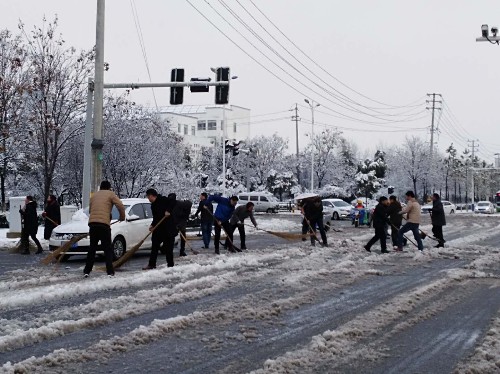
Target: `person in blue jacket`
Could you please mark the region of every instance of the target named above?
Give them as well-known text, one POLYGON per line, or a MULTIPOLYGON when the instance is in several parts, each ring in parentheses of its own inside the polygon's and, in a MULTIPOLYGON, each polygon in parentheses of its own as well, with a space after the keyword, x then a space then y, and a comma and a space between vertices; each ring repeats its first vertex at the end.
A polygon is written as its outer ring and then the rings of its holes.
MULTIPOLYGON (((214 214, 214 218, 215 222, 214 229, 215 233, 214 238, 215 253, 220 254, 219 250, 221 229, 223 228, 227 234, 231 229, 230 220, 237 204, 238 200, 238 196, 233 196, 230 198, 226 198, 221 196, 215 195, 211 195, 206 201, 205 205, 207 205, 214 202, 218 204, 214 214)), ((229 251, 235 252, 235 248, 230 243, 229 247, 229 251)))

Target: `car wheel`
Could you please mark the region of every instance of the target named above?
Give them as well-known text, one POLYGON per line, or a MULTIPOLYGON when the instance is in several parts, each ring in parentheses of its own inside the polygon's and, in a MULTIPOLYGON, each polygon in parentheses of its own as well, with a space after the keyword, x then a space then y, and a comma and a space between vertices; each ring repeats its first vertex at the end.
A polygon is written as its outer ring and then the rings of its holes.
POLYGON ((269 207, 266 211, 266 213, 271 213, 274 211, 270 208, 269 207))
POLYGON ((454 214, 455 212, 456 211, 452 210, 451 209, 450 214, 454 214))
POLYGON ((114 261, 118 259, 123 256, 126 250, 124 237, 118 236, 113 241, 112 245, 113 255, 113 259, 114 261))
POLYGON ((335 220, 339 220, 339 214, 336 212, 334 212, 332 216, 332 219, 335 220))

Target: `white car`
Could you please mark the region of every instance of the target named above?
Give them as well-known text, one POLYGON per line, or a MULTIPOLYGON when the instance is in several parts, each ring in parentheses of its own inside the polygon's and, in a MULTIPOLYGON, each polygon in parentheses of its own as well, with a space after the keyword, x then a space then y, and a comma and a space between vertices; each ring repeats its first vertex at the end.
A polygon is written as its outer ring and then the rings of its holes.
POLYGON ((340 199, 322 199, 323 210, 324 214, 332 218, 333 220, 337 220, 350 217, 351 210, 352 206, 348 203, 340 199))
MULTIPOLYGON (((446 200, 441 200, 445 214, 453 214, 457 211, 456 205, 446 200)), ((425 205, 421 207, 421 212, 424 213, 429 213, 432 209, 433 206, 431 201, 431 203, 425 205)))
POLYGON ((242 193, 238 195, 238 205, 244 205, 249 202, 254 203, 254 212, 278 213, 279 209, 279 202, 272 194, 264 192, 249 192, 247 193, 242 193))
POLYGON ((495 206, 491 202, 487 201, 480 201, 476 204, 474 212, 477 213, 485 213, 492 214, 496 212, 495 206))
MULTIPOLYGON (((148 233, 149 227, 152 222, 151 203, 146 199, 134 198, 136 199, 120 199, 125 206, 126 220, 121 222, 115 222, 119 217, 119 213, 115 206, 112 210, 112 220, 111 231, 113 254, 114 260, 120 258, 126 251, 130 249, 143 239, 148 233)), ((81 209, 74 214, 70 222, 57 226, 53 231, 49 241, 49 250, 53 251, 68 241, 74 236, 89 233, 88 219, 89 217, 88 208, 81 209)), ((71 255, 86 255, 89 249, 90 243, 89 236, 72 245, 66 254, 64 259, 66 259, 71 255)), ((139 249, 151 249, 151 240, 149 236, 139 249)), ((100 249, 95 253, 100 254, 104 254, 104 250, 100 249)))

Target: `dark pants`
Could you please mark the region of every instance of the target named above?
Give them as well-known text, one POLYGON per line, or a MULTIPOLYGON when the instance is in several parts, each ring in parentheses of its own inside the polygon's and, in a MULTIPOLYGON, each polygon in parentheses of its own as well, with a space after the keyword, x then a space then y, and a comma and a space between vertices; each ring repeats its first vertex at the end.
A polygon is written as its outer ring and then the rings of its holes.
POLYGON ((86 265, 84 269, 84 274, 88 274, 92 271, 95 260, 95 255, 98 248, 98 243, 100 242, 105 255, 106 269, 108 275, 114 275, 113 263, 113 253, 111 245, 111 229, 109 225, 101 224, 90 224, 89 227, 90 242, 90 246, 89 250, 87 254, 86 265))
POLYGON ((443 245, 445 241, 443 235, 443 226, 441 225, 433 225, 432 230, 434 237, 439 240, 439 245, 443 246, 443 245))
POLYGON ((398 247, 402 247, 403 245, 404 234, 409 231, 412 231, 414 237, 417 243, 417 246, 419 250, 423 250, 423 245, 421 237, 419 231, 419 224, 408 222, 399 230, 398 239, 398 247))
POLYGON ((212 222, 211 221, 205 222, 202 221, 201 223, 201 227, 202 235, 204 246, 206 248, 208 248, 210 243, 211 237, 212 226, 212 222))
MULTIPOLYGON (((224 222, 222 222, 222 227, 217 223, 215 223, 214 232, 215 230, 214 241, 214 246, 216 251, 219 251, 220 239, 221 231, 223 227, 225 231, 228 238, 229 238, 232 244, 232 233, 230 233, 231 226, 228 220, 224 222)), ((231 244, 230 247, 232 247, 231 244)))
MULTIPOLYGON (((401 227, 401 223, 397 224, 392 223, 391 226, 391 237, 393 246, 398 246, 398 237, 399 231, 401 227)), ((407 239, 403 237, 403 244, 405 247, 407 243, 407 239)))
POLYGON ((166 254, 167 267, 174 267, 174 259, 173 252, 175 241, 175 236, 157 232, 152 233, 152 247, 149 260, 148 266, 152 268, 156 268, 157 259, 158 253, 163 244, 163 249, 166 254))
MULTIPOLYGON (((327 244, 326 232, 324 226, 322 217, 317 219, 313 219, 309 221, 309 224, 304 218, 302 230, 302 234, 306 234, 306 233, 311 231, 311 229, 313 230, 310 234, 316 233, 316 229, 315 231, 316 226, 318 227, 322 240, 323 244, 327 244)), ((311 235, 311 244, 314 244, 316 239, 316 235, 311 235)))
POLYGON ((24 246, 24 250, 27 254, 29 251, 29 237, 33 240, 37 247, 38 252, 44 251, 43 250, 39 241, 36 236, 36 231, 34 232, 28 232, 24 230, 22 230, 21 242, 24 246))
POLYGON ((246 249, 246 245, 245 240, 246 239, 245 226, 242 224, 234 224, 236 225, 231 225, 230 232, 230 239, 234 241, 233 236, 234 233, 237 228, 240 236, 241 248, 242 249, 246 249))
POLYGON ((46 220, 44 230, 44 238, 45 240, 49 240, 52 234, 52 232, 55 227, 50 221, 46 220))
POLYGON ((387 235, 386 231, 385 226, 377 227, 379 226, 375 227, 375 234, 366 245, 366 249, 370 249, 379 239, 382 251, 386 251, 387 250, 386 243, 386 235, 387 235))

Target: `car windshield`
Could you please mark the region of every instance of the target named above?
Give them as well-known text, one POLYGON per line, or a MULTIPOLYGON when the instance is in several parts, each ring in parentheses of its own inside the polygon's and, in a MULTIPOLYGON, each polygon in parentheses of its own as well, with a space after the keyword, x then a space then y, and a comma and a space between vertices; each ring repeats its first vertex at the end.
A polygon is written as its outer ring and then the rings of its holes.
POLYGON ((336 207, 349 207, 352 206, 344 201, 335 201, 334 204, 336 207))
MULTIPOLYGON (((119 218, 119 212, 116 206, 113 206, 111 214, 111 220, 118 220, 119 218)), ((88 207, 84 209, 83 212, 88 218, 89 216, 89 207, 88 207)), ((130 205, 124 205, 125 210, 127 210, 127 207, 128 209, 130 205)))
POLYGON ((489 206, 489 203, 487 202, 480 202, 479 201, 478 206, 489 206))

